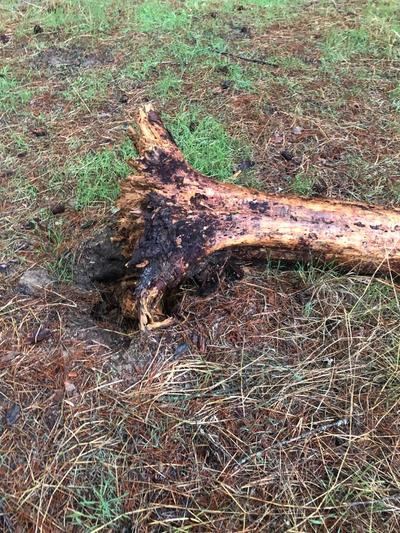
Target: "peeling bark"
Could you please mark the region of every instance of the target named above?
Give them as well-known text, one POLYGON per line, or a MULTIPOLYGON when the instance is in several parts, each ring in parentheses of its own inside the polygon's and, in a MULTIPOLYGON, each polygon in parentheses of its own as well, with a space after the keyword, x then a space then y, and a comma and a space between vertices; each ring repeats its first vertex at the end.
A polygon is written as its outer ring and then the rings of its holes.
POLYGON ((148 105, 137 115, 138 133, 131 129, 130 134, 139 152, 139 158, 131 162, 137 173, 124 182, 118 205, 120 209, 119 230, 127 256, 131 257, 127 265, 127 276, 122 285, 121 302, 124 314, 138 317, 141 329, 156 327, 163 320, 162 299, 167 290, 177 287, 185 277, 189 276, 205 258, 220 250, 242 247, 265 247, 274 259, 306 260, 312 257, 327 261, 333 261, 344 268, 370 272, 378 270, 400 272, 400 210, 383 208, 356 202, 345 202, 323 199, 310 199, 272 195, 235 185, 218 182, 199 173, 189 165, 155 111, 148 105), (129 276, 139 272, 133 288, 129 276))

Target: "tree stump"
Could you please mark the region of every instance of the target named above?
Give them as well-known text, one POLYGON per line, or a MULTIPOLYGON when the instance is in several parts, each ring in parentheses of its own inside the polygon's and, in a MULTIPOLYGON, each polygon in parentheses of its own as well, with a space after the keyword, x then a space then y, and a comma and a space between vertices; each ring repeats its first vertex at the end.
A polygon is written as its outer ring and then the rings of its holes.
POLYGON ((231 184, 218 182, 199 173, 188 164, 158 115, 149 104, 138 112, 137 120, 138 130, 129 130, 140 156, 131 163, 137 173, 124 180, 118 204, 120 210, 119 233, 126 253, 130 258, 126 266, 126 275, 121 287, 121 304, 124 315, 138 317, 140 329, 151 328, 164 323, 162 301, 166 291, 174 288, 194 272, 200 263, 215 252, 230 248, 253 247, 267 248, 272 259, 308 260, 312 257, 331 262, 350 270, 355 268, 366 273, 381 271, 397 273, 400 269, 400 210, 352 202, 273 195, 231 184))

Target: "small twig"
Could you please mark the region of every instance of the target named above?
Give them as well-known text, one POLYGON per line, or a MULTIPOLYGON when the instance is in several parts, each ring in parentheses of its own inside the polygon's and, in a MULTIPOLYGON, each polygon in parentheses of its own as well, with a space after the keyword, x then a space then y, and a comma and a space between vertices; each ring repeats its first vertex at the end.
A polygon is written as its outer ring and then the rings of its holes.
POLYGON ((247 62, 264 65, 267 66, 275 67, 275 68, 279 66, 278 64, 271 62, 255 58, 250 58, 245 56, 234 54, 230 52, 220 51, 216 49, 211 49, 212 51, 221 55, 229 57, 247 62))
MULTIPOLYGON (((363 507, 369 505, 381 504, 394 501, 395 505, 398 501, 400 505, 400 493, 399 493, 392 495, 380 498, 381 499, 375 499, 363 501, 358 501, 350 502, 347 507, 357 507, 361 506, 363 507)), ((400 507, 395 507, 393 508, 400 511, 400 507)))
POLYGON ((91 114, 92 112, 90 108, 88 106, 86 102, 74 86, 71 86, 71 88, 86 108, 89 113, 91 114))
POLYGON ((308 431, 296 437, 277 442, 277 443, 272 445, 272 447, 282 447, 295 442, 306 439, 316 434, 322 433, 326 431, 331 428, 344 426, 349 424, 349 419, 345 418, 343 419, 339 419, 338 421, 327 424, 324 424, 308 431))
POLYGON ((276 442, 267 448, 259 451, 237 462, 241 465, 253 459, 262 457, 266 452, 268 450, 279 448, 281 448, 288 445, 308 438, 317 434, 323 433, 330 429, 348 425, 350 420, 347 418, 343 418, 331 423, 324 424, 308 431, 307 431, 296 437, 276 442))

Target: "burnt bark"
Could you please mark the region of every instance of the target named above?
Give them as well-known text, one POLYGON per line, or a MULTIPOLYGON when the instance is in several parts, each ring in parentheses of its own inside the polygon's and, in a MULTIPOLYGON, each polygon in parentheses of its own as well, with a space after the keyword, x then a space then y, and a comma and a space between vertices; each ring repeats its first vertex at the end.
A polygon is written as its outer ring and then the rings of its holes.
POLYGON ((334 262, 342 267, 366 272, 383 271, 397 273, 400 269, 400 211, 361 203, 322 199, 310 199, 272 195, 235 185, 218 182, 199 173, 188 164, 159 117, 148 104, 137 116, 138 131, 130 130, 130 134, 139 152, 139 157, 130 163, 138 172, 124 182, 118 204, 120 210, 119 231, 126 253, 130 258, 126 265, 127 271, 122 287, 121 303, 124 314, 138 317, 141 329, 158 326, 163 319, 162 300, 167 290, 177 287, 184 278, 192 274, 203 260, 218 251, 237 247, 265 247, 273 259, 307 260, 311 257, 334 262))

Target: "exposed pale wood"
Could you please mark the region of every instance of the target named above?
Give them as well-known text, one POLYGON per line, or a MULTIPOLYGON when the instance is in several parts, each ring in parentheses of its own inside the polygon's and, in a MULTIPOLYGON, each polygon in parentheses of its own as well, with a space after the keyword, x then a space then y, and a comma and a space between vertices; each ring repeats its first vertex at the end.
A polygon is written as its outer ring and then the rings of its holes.
POLYGON ((118 205, 121 213, 119 225, 126 252, 131 258, 127 266, 128 270, 142 269, 133 292, 130 282, 126 282, 122 302, 124 313, 138 316, 141 328, 154 327, 163 317, 161 302, 166 291, 177 286, 205 258, 218 250, 241 247, 266 247, 272 258, 291 259, 307 259, 311 257, 334 262, 348 269, 355 268, 365 272, 382 271, 400 272, 400 210, 358 203, 323 199, 309 199, 272 195, 230 184, 220 183, 197 172, 187 162, 151 106, 147 105, 137 116, 138 132, 130 131, 139 153, 139 158, 131 163, 137 171, 124 182, 118 205))

